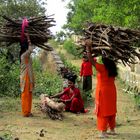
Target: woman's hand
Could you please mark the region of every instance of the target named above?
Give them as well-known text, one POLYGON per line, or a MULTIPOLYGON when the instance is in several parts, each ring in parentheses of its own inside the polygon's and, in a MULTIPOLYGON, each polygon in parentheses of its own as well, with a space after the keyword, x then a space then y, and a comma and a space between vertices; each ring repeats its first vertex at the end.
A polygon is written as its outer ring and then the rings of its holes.
POLYGON ((93 43, 90 39, 86 39, 88 40, 85 40, 85 44, 87 52, 91 52, 91 48, 93 43))
POLYGON ((24 33, 28 41, 30 41, 30 38, 29 33, 24 33))
POLYGON ((86 39, 85 41, 85 45, 91 47, 93 43, 94 42, 90 39, 86 39))
MULTIPOLYGON (((31 42, 30 38, 29 33, 25 33, 26 39, 27 37, 27 41, 29 45, 30 46, 31 46, 31 42)), ((33 48, 32 49, 33 51, 33 48)))
POLYGON ((65 101, 61 99, 58 99, 55 101, 59 102, 63 102, 64 104, 65 101))
POLYGON ((93 44, 92 40, 88 39, 84 41, 86 42, 85 43, 87 55, 89 60, 92 64, 94 67, 95 65, 95 61, 93 61, 92 55, 92 51, 91 47, 92 49, 92 44, 93 44))
POLYGON ((48 97, 51 99, 52 98, 56 98, 52 96, 54 95, 52 95, 48 97))

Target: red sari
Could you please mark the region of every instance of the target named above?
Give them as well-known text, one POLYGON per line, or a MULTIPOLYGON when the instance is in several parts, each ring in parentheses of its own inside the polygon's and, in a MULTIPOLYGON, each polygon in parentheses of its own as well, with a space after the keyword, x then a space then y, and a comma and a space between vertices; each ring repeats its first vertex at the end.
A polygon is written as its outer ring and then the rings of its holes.
POLYGON ((66 102, 65 105, 66 105, 65 109, 66 111, 70 111, 75 113, 80 112, 84 112, 84 105, 83 101, 81 97, 80 90, 79 89, 75 87, 71 90, 70 90, 69 86, 68 88, 64 89, 64 93, 60 98, 65 101, 66 100, 68 100, 72 98, 73 99, 69 102, 66 102), (74 98, 73 96, 74 94, 74 98))
POLYGON ((108 72, 103 64, 100 64, 96 63, 95 66, 98 73, 97 74, 97 82, 95 100, 95 112, 97 116, 97 126, 99 130, 107 130, 107 126, 109 125, 112 130, 115 126, 115 118, 117 110, 116 105, 116 87, 114 81, 115 81, 115 77, 108 77, 108 72))

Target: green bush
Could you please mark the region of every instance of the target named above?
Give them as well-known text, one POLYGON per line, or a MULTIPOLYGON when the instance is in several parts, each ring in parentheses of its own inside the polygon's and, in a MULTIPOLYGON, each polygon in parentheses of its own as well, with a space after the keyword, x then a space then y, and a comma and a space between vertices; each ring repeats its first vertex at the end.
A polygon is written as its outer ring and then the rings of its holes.
POLYGON ((68 53, 69 53, 75 56, 76 57, 80 58, 80 55, 76 48, 76 46, 73 42, 73 41, 69 39, 70 40, 65 40, 63 45, 64 49, 66 49, 68 53))
POLYGON ((52 95, 57 93, 61 91, 62 89, 62 78, 61 80, 60 76, 51 74, 52 73, 48 73, 47 71, 42 73, 36 72, 35 77, 36 82, 35 84, 35 88, 34 92, 36 96, 39 96, 41 94, 45 94, 52 95))
POLYGON ((42 68, 40 62, 36 57, 33 62, 34 62, 33 65, 34 70, 35 82, 35 86, 34 93, 37 97, 38 96, 41 94, 46 94, 50 95, 55 94, 61 91, 62 89, 62 80, 59 75, 58 76, 56 72, 56 74, 48 72, 49 71, 42 71, 42 68))
MULTIPOLYGON (((21 93, 20 88, 20 78, 19 80, 20 74, 20 67, 19 63, 11 64, 10 64, 7 62, 5 57, 1 57, 0 62, 0 97, 19 97, 21 93)), ((33 68, 35 79, 35 87, 34 91, 35 95, 40 95, 41 93, 45 93, 50 95, 59 92, 62 88, 62 79, 57 74, 53 74, 48 72, 42 72, 42 70, 41 65, 39 60, 35 57, 33 60, 33 68)))
POLYGON ((52 39, 50 40, 49 41, 49 42, 51 45, 52 46, 55 48, 57 48, 59 45, 60 44, 56 41, 52 39))
POLYGON ((79 73, 79 68, 73 65, 67 60, 66 59, 64 55, 65 54, 60 53, 59 56, 60 54, 61 59, 63 62, 65 66, 66 67, 70 68, 68 69, 74 72, 76 74, 77 74, 78 77, 79 73))
POLYGON ((12 96, 14 97, 18 96, 19 92, 20 92, 19 83, 19 64, 17 63, 13 64, 9 64, 4 56, 1 56, 0 61, 0 97, 8 96, 12 96))

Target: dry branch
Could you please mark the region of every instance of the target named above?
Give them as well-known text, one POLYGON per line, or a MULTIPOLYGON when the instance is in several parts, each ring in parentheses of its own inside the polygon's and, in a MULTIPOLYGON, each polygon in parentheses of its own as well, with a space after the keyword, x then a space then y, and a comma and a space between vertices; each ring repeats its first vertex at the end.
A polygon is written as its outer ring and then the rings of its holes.
POLYGON ((59 103, 54 101, 48 97, 44 94, 41 94, 40 97, 41 101, 41 105, 40 108, 41 106, 41 111, 45 113, 47 115, 52 119, 54 120, 57 119, 62 120, 63 118, 63 113, 65 106, 65 104, 61 103, 63 102, 59 103))
POLYGON ((119 28, 111 26, 109 26, 101 24, 95 24, 91 22, 87 22, 83 31, 83 38, 79 42, 82 47, 78 48, 79 49, 83 51, 85 51, 85 46, 82 46, 82 43, 80 43, 86 39, 90 39, 93 41, 92 48, 92 54, 96 56, 102 55, 101 56, 107 57, 117 62, 120 60, 125 64, 129 64, 128 65, 132 63, 132 64, 136 63, 135 60, 135 59, 137 56, 140 61, 140 52, 138 48, 140 48, 140 32, 139 30, 135 30, 119 28), (133 47, 136 46, 137 44, 137 47, 133 47))
MULTIPOLYGON (((28 26, 26 30, 27 30, 30 35, 31 43, 37 46, 46 50, 51 50, 52 48, 45 45, 46 41, 47 43, 49 39, 52 38, 52 34, 49 28, 55 25, 54 23, 55 23, 54 19, 49 16, 42 16, 38 17, 33 17, 28 19, 28 26)), ((21 34, 22 20, 16 19, 12 19, 8 17, 4 16, 1 16, 5 19, 5 23, 0 23, 0 42, 11 45, 15 43, 19 43, 21 40, 21 34)))

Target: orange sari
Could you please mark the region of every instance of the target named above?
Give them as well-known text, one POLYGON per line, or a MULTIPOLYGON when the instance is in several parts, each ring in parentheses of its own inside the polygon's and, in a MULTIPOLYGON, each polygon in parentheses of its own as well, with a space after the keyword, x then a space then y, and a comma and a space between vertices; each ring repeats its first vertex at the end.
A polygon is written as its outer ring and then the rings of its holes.
POLYGON ((34 81, 32 69, 32 61, 30 57, 31 53, 31 52, 32 51, 28 50, 23 54, 21 56, 21 68, 20 81, 21 93, 22 91, 21 95, 21 99, 22 111, 22 115, 25 116, 29 116, 31 114, 32 100, 32 92, 34 84, 34 81))
POLYGON ((95 112, 97 116, 97 126, 99 130, 106 130, 109 122, 109 126, 113 128, 114 126, 115 128, 115 118, 117 110, 116 105, 116 87, 114 81, 115 81, 115 77, 108 77, 108 73, 104 65, 96 63, 95 66, 98 73, 97 74, 97 83, 95 97, 95 112))

